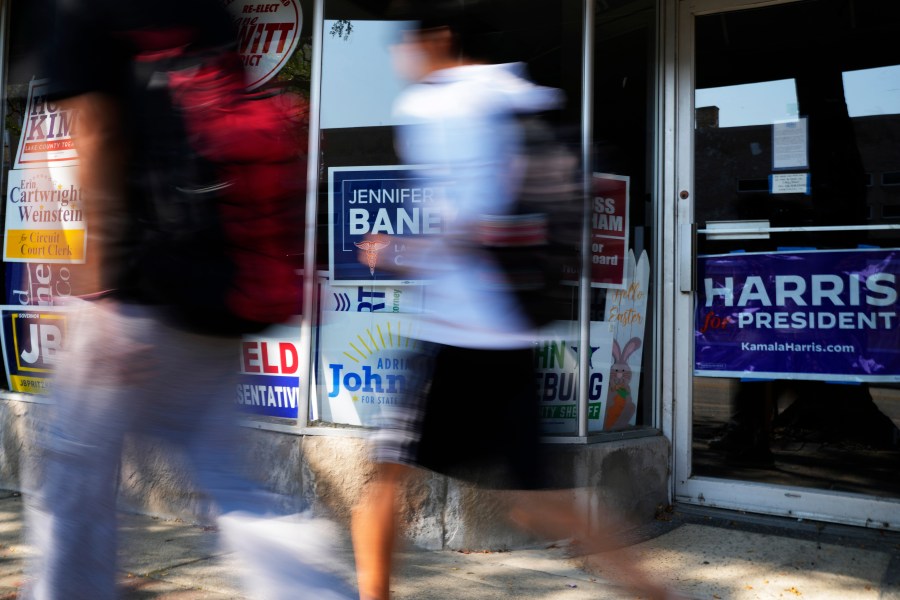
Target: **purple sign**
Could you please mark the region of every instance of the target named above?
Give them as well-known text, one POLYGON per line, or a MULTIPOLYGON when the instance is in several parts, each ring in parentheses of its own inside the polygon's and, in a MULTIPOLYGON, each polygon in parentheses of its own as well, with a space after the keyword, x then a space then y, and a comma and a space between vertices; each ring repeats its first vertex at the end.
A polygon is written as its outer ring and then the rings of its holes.
POLYGON ((898 318, 898 275, 900 271, 900 249, 856 249, 759 253, 739 253, 698 257, 698 289, 695 313, 695 375, 714 377, 792 378, 838 381, 900 382, 900 322, 898 318))

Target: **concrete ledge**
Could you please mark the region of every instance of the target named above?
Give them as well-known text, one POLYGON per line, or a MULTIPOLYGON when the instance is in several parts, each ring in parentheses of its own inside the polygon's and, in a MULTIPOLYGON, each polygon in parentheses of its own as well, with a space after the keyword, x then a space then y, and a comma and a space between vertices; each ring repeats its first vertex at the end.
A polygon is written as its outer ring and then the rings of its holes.
MULTIPOLYGON (((269 487, 285 496, 293 509, 311 508, 318 514, 328 515, 344 525, 349 524, 350 513, 373 469, 365 454, 365 440, 356 437, 317 435, 296 435, 246 428, 242 447, 252 459, 251 470, 269 487)), ((598 517, 611 513, 637 525, 652 520, 659 506, 668 504, 668 479, 671 456, 669 441, 658 435, 647 437, 584 445, 549 444, 545 446, 559 484, 571 489, 572 498, 598 517)), ((411 543, 427 549, 502 550, 524 547, 535 542, 506 520, 509 497, 506 493, 483 490, 442 475, 421 472, 410 479, 401 501, 403 526, 411 543)), ((213 512, 205 497, 198 492, 183 460, 165 449, 142 440, 127 440, 121 469, 120 497, 124 506, 137 512, 208 523, 213 512)), ((41 476, 35 437, 44 430, 52 406, 2 398, 0 408, 0 487, 27 492, 29 478, 41 476)))

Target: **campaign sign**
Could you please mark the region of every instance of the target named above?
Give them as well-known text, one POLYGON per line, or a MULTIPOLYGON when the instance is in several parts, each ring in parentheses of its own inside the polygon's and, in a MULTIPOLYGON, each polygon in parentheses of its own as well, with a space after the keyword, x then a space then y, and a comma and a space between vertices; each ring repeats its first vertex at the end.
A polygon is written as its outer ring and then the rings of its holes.
POLYGON ((82 190, 77 181, 76 167, 54 167, 35 169, 11 170, 8 174, 8 188, 6 208, 6 232, 3 259, 7 262, 65 263, 84 263, 86 252, 86 227, 82 190))
POLYGON ((29 88, 22 131, 15 158, 14 169, 54 166, 72 166, 78 163, 73 137, 76 119, 74 109, 63 110, 58 104, 45 100, 45 94, 49 80, 45 79, 32 79, 29 83, 29 88))
POLYGON ((238 52, 244 66, 249 89, 255 89, 273 78, 287 63, 297 46, 301 35, 303 16, 299 0, 260 1, 256 0, 228 0, 225 4, 235 21, 238 32, 238 52))
POLYGON ((324 310, 339 312, 371 312, 418 313, 422 312, 424 296, 425 292, 423 286, 414 286, 330 285, 325 280, 322 285, 321 302, 324 310))
POLYGON ((66 315, 61 312, 50 312, 43 310, 26 310, 6 308, 2 310, 2 343, 9 389, 18 392, 46 395, 50 390, 50 380, 66 335, 66 315))
POLYGON ((695 316, 695 374, 699 376, 779 378, 864 382, 900 382, 900 323, 898 319, 898 274, 900 270, 900 249, 856 249, 851 250, 791 251, 764 253, 739 253, 698 257, 698 288, 695 316))
POLYGON ((300 402, 300 380, 299 376, 300 358, 297 342, 300 338, 300 325, 282 325, 268 329, 265 336, 244 336, 240 343, 240 366, 235 401, 240 411, 251 414, 264 416, 297 419, 300 402))
POLYGON ((399 404, 413 366, 410 358, 420 348, 416 333, 418 325, 413 315, 384 312, 358 312, 338 313, 325 310, 319 330, 316 357, 316 373, 319 390, 321 420, 329 422, 368 426, 377 425, 383 412, 399 404))
POLYGON ((443 191, 417 172, 415 167, 390 166, 368 167, 333 167, 329 169, 329 212, 332 216, 329 226, 329 274, 333 284, 364 285, 410 284, 417 282, 401 279, 389 268, 388 260, 399 265, 410 258, 404 239, 440 234, 442 225, 439 207, 443 191), (397 241, 370 240, 367 236, 376 234, 387 237, 398 236, 397 241))
POLYGON ((74 266, 43 263, 18 263, 5 263, 6 295, 5 304, 25 306, 55 306, 63 299, 71 296, 72 288, 71 280, 73 273, 74 266))
POLYGON ((590 214, 591 242, 591 286, 599 288, 623 288, 626 255, 628 249, 629 227, 629 209, 630 177, 603 173, 592 173, 592 196, 590 214))
MULTIPOLYGON (((546 434, 576 434, 578 429, 578 384, 579 360, 578 349, 579 329, 576 321, 559 321, 550 324, 542 330, 534 345, 537 389, 539 397, 539 408, 541 431, 546 434)), ((602 430, 606 395, 606 382, 609 378, 611 362, 613 334, 607 322, 591 322, 588 393, 588 411, 589 431, 602 430)))

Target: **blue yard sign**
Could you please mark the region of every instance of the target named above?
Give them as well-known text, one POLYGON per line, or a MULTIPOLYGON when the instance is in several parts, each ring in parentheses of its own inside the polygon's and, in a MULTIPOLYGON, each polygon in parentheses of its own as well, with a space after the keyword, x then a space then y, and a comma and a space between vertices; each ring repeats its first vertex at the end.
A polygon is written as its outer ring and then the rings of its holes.
POLYGON ((329 275, 333 284, 340 285, 404 284, 419 283, 400 278, 390 267, 392 261, 401 264, 408 255, 407 247, 404 241, 421 236, 436 235, 441 232, 440 203, 443 189, 434 185, 412 166, 366 166, 362 167, 333 167, 329 169, 329 275), (372 236, 379 236, 379 240, 372 240, 372 236))

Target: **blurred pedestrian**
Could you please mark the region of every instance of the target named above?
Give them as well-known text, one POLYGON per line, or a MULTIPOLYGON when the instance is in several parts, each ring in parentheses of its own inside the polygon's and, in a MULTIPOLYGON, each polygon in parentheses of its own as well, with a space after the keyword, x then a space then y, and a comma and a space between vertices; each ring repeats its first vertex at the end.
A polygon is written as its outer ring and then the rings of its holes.
POLYGON ((48 40, 49 99, 78 114, 74 136, 90 234, 87 260, 76 298, 69 303, 67 337, 54 374, 52 392, 54 416, 42 440, 41 459, 26 486, 28 535, 38 551, 23 584, 22 598, 37 600, 111 600, 117 596, 117 535, 116 514, 121 456, 126 435, 167 444, 188 460, 200 490, 213 501, 223 542, 236 554, 248 595, 265 600, 296 598, 336 599, 353 597, 352 587, 327 569, 334 556, 325 537, 327 523, 302 518, 288 499, 268 491, 248 473, 233 404, 237 339, 232 333, 217 335, 169 318, 167 296, 176 297, 182 290, 148 289, 137 257, 146 238, 147 205, 154 191, 139 182, 162 179, 155 189, 174 188, 169 173, 148 172, 147 134, 164 125, 141 111, 143 94, 161 81, 151 80, 144 89, 133 86, 140 64, 188 51, 237 58, 234 25, 220 0, 58 0, 54 28, 48 40))
MULTIPOLYGON (((549 540, 572 538, 581 550, 590 555, 620 547, 609 524, 598 524, 576 507, 572 490, 555 488, 544 467, 538 445, 539 429, 533 346, 535 333, 510 293, 497 293, 497 286, 480 284, 502 280, 501 270, 471 244, 480 216, 508 214, 514 202, 518 176, 515 158, 522 138, 516 115, 558 109, 563 101, 560 91, 534 84, 526 78, 522 64, 493 64, 488 50, 498 31, 476 0, 441 0, 406 3, 395 16, 411 23, 393 50, 398 71, 413 82, 396 101, 396 144, 402 163, 420 166, 433 187, 445 190, 437 206, 441 218, 442 234, 398 240, 382 235, 383 255, 403 247, 404 278, 428 280, 425 311, 417 326, 419 342, 401 406, 385 412, 383 425, 371 437, 371 455, 376 470, 353 514, 352 530, 361 600, 388 600, 395 540, 399 529, 397 501, 403 482, 418 467, 463 479, 487 489, 516 490, 509 495, 510 519, 527 531, 549 540), (465 375, 476 367, 484 376, 475 381, 465 375)), ((619 581, 655 600, 667 597, 665 589, 644 576, 625 550, 617 549, 601 559, 619 581)), ((382 256, 381 264, 396 264, 390 256, 382 256)))

